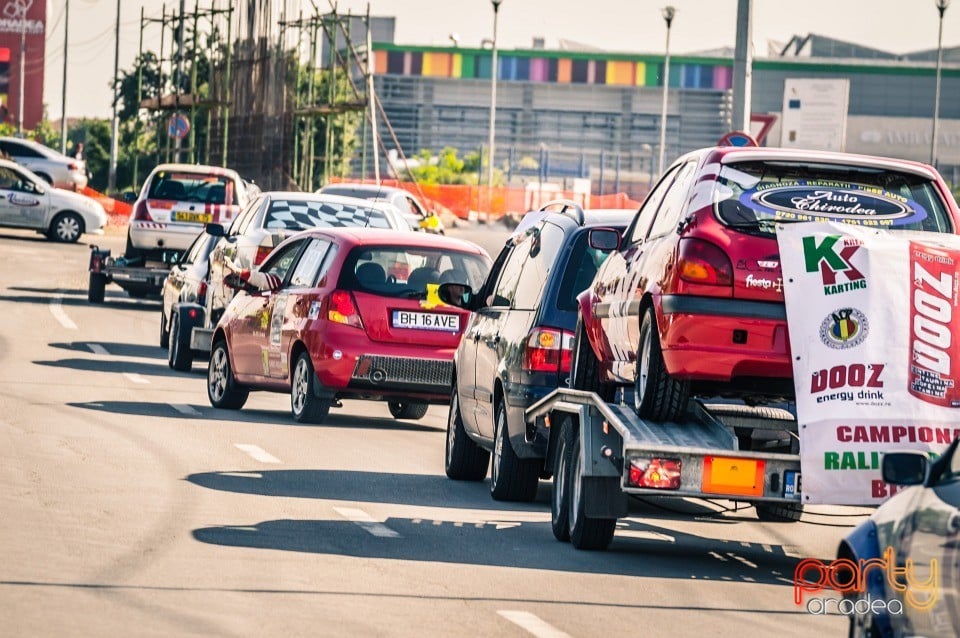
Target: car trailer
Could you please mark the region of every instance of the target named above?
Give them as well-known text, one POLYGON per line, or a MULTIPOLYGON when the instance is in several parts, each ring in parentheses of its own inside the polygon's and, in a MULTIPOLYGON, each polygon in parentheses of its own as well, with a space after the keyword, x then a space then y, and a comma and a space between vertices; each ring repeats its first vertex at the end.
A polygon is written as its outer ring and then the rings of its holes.
POLYGON ((103 303, 106 285, 111 282, 116 283, 133 297, 139 298, 159 293, 172 265, 179 253, 170 252, 170 263, 163 263, 159 265, 144 265, 142 258, 127 259, 126 257, 112 257, 110 249, 102 249, 92 244, 88 270, 89 270, 88 301, 92 303, 103 303))
POLYGON ((605 549, 613 538, 617 519, 627 515, 628 496, 692 497, 753 502, 761 520, 797 521, 802 513, 800 464, 796 417, 787 409, 690 400, 686 421, 680 423, 648 421, 637 416, 631 405, 605 402, 594 392, 559 388, 526 410, 528 427, 540 426, 549 432, 546 467, 554 469, 551 523, 556 539, 570 542, 579 549, 605 549))

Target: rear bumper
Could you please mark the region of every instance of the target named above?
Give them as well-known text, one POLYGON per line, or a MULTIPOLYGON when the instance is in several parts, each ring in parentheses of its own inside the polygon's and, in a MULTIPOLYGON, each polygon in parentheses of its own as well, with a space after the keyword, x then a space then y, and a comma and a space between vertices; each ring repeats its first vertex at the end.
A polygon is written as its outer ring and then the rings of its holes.
POLYGON ((129 236, 132 244, 135 248, 143 250, 151 250, 159 248, 177 250, 186 250, 197 236, 202 232, 204 228, 202 224, 188 224, 146 221, 133 221, 129 222, 129 236))
POLYGON ((728 381, 736 377, 765 377, 792 378, 792 368, 784 304, 676 295, 665 295, 660 300, 658 312, 664 361, 670 376, 693 380, 728 381))

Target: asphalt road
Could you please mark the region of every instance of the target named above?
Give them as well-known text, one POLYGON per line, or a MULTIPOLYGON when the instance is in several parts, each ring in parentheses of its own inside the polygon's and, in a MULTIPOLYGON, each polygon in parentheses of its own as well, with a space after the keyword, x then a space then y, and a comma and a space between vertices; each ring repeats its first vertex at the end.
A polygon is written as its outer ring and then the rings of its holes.
MULTIPOLYGON (((840 636, 847 630, 843 617, 813 617, 793 604, 792 573, 798 558, 831 558, 843 533, 862 518, 862 510, 821 509, 796 524, 759 523, 751 508, 732 510, 732 502, 636 501, 607 553, 582 552, 552 539, 549 523, 550 483, 542 483, 536 503, 511 506, 490 500, 487 485, 451 482, 442 475, 446 407, 433 406, 421 422, 395 422, 381 403, 348 402, 320 427, 293 423, 286 395, 255 394, 240 412, 217 411, 208 405, 202 361, 189 374, 170 371, 158 343, 159 304, 131 299, 111 285, 104 306, 89 306, 86 300, 87 245, 54 245, 31 233, 0 230, 0 520, 0 634, 14 636, 171 636, 586 636, 621 635, 717 636, 840 636)), ((492 254, 505 236, 501 228, 459 229, 450 234, 480 233, 492 254)), ((123 236, 95 239, 119 250, 123 236)))

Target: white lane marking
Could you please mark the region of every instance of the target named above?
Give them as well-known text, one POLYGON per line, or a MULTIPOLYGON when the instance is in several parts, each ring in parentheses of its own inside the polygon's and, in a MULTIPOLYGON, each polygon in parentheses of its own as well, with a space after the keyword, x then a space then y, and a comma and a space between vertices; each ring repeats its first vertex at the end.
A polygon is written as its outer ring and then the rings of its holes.
POLYGON ((282 462, 276 457, 270 454, 258 446, 250 444, 234 443, 235 447, 246 453, 254 459, 263 463, 278 464, 282 462))
POLYGON ((100 344, 96 343, 86 343, 87 347, 95 354, 105 356, 110 354, 105 347, 100 344))
POLYGON ((169 405, 173 408, 178 412, 185 415, 192 416, 200 416, 201 413, 195 409, 191 406, 186 404, 178 404, 170 403, 169 405))
POLYGON ((124 372, 122 375, 130 381, 137 384, 148 384, 151 382, 149 380, 137 373, 124 372))
POLYGON ((511 610, 498 610, 497 614, 517 625, 538 638, 570 638, 568 634, 552 626, 530 612, 511 610))
POLYGON ((50 300, 49 306, 50 310, 55 319, 65 328, 71 330, 77 330, 78 326, 70 318, 63 309, 61 303, 62 296, 59 295, 50 300))
POLYGON ((356 524, 372 535, 384 538, 399 538, 400 534, 381 523, 375 520, 367 513, 359 509, 335 507, 333 509, 341 516, 351 522, 356 524))

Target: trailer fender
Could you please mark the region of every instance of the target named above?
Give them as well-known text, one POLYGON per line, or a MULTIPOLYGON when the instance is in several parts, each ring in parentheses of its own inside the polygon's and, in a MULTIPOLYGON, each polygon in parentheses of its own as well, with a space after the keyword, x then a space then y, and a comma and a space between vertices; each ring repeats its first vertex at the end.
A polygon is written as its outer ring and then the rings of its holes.
POLYGON ((183 330, 185 330, 185 334, 189 337, 189 331, 195 327, 204 325, 205 315, 205 311, 204 307, 196 303, 184 302, 176 302, 171 309, 171 316, 176 314, 183 330))
POLYGON ((90 248, 91 252, 88 266, 88 270, 93 273, 101 273, 105 268, 107 261, 111 254, 110 249, 101 249, 95 245, 91 245, 90 248))

